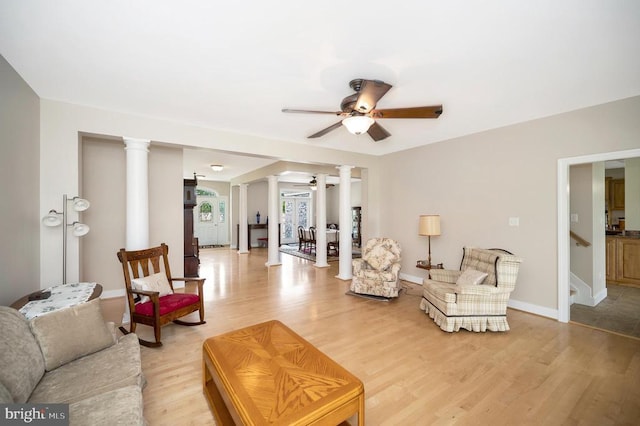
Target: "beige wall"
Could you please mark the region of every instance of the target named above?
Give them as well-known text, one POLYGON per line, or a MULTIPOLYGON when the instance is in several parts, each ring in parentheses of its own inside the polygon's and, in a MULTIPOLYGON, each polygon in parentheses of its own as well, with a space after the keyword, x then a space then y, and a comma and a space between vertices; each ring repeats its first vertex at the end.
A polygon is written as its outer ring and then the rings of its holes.
MULTIPOLYGON (((119 249, 125 247, 126 237, 126 159, 123 141, 86 137, 82 140, 82 176, 83 194, 91 203, 91 207, 82 214, 83 221, 91 227, 91 232, 80 240, 81 266, 80 281, 96 281, 103 286, 104 298, 124 294, 123 273, 116 254, 119 249)), ((158 146, 151 144, 148 160, 149 168, 149 246, 156 246, 163 242, 169 245, 169 258, 172 275, 176 277, 183 276, 183 228, 182 173, 182 153, 181 149, 158 146)))
MULTIPOLYGON (((630 230, 640 230, 640 158, 634 158, 625 160, 625 229, 630 230)), ((638 143, 640 146, 640 139, 638 143)))
MULTIPOLYGON (((592 164, 570 166, 570 214, 577 215, 577 222, 572 220, 570 224, 570 229, 581 237, 590 242, 593 241, 592 229, 593 229, 592 207, 593 203, 593 192, 592 188, 593 174, 593 168, 592 164)), ((588 247, 578 246, 572 241, 570 248, 570 259, 571 271, 583 281, 592 288, 594 279, 593 274, 593 245, 588 247)), ((603 234, 604 229, 600 230, 603 234)))
MULTIPOLYGON (((40 288, 39 245, 41 225, 41 212, 39 206, 39 178, 40 174, 39 161, 40 101, 36 94, 0 55, 0 198, 1 202, 0 213, 0 289, 0 305, 7 305, 19 298, 40 288)), ((62 196, 52 208, 61 209, 62 196)), ((57 228, 58 242, 61 247, 61 229, 57 228)), ((56 260, 61 263, 61 254, 56 260)))
POLYGON ((380 207, 383 233, 400 241, 403 248, 402 273, 420 278, 426 273, 415 268, 415 260, 426 258, 427 238, 418 236, 417 227, 419 214, 436 213, 442 216, 442 236, 432 238, 432 258, 450 268, 458 268, 463 246, 500 247, 511 251, 523 258, 518 281, 512 300, 514 306, 551 316, 557 313, 557 258, 557 163, 562 158, 637 148, 640 132, 640 96, 619 101, 480 133, 385 156, 381 170, 380 194, 384 194, 380 207), (520 227, 512 227, 507 224, 510 217, 519 217, 520 227))

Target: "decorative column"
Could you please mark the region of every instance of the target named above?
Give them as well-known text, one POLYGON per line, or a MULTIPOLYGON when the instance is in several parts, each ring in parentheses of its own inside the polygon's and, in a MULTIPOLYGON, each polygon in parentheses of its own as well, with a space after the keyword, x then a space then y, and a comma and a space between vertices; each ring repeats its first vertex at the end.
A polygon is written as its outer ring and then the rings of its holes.
POLYGON ((125 150, 126 154, 126 241, 125 245, 127 250, 137 250, 149 247, 149 216, 148 157, 150 140, 124 137, 125 150))
POLYGON ((248 184, 239 184, 239 231, 238 242, 239 240, 238 249, 238 254, 247 254, 249 253, 247 240, 248 236, 248 232, 247 213, 248 205, 247 201, 248 193, 248 184))
MULTIPOLYGON (((126 163, 126 237, 125 246, 127 250, 136 250, 149 248, 149 207, 148 160, 150 140, 122 137, 125 145, 126 163)), ((125 296, 125 309, 123 315, 122 324, 128 324, 130 319, 128 303, 125 296)))
POLYGON ((316 178, 317 179, 316 202, 316 260, 315 267, 328 267, 327 259, 326 208, 326 174, 318 174, 316 178))
POLYGON ((268 179, 268 213, 267 220, 269 221, 268 226, 268 259, 265 265, 268 267, 273 266, 281 265, 280 255, 278 242, 279 240, 279 200, 278 177, 274 175, 271 175, 267 177, 268 179))
POLYGON ((339 273, 336 277, 343 280, 350 280, 352 277, 352 271, 351 267, 352 261, 351 208, 351 170, 354 166, 343 165, 338 167, 340 172, 339 191, 339 225, 340 229, 339 244, 339 273))

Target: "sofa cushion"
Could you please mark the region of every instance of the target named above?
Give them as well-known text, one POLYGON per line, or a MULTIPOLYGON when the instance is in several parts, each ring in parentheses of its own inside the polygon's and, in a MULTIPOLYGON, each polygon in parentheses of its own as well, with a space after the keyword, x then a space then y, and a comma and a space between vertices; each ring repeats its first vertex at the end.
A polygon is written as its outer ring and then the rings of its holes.
POLYGON ((85 399, 69 406, 69 423, 75 426, 101 426, 124 425, 130 426, 139 425, 144 425, 145 421, 143 417, 143 403, 142 392, 140 388, 136 386, 127 386, 85 399))
POLYGON ((43 357, 37 342, 30 329, 28 322, 24 316, 15 309, 0 305, 0 367, 0 380, 11 396, 14 403, 25 403, 45 372, 45 365, 43 357))
POLYGON ((495 251, 487 249, 482 249, 471 247, 464 247, 464 255, 461 264, 460 270, 463 271, 467 269, 473 269, 478 271, 487 273, 488 275, 483 284, 497 286, 497 262, 501 255, 495 251))
POLYGON ((78 358, 104 349, 116 343, 104 320, 100 306, 100 299, 95 299, 88 302, 62 309, 34 318, 30 323, 31 329, 39 344, 44 357, 46 370, 50 371, 78 358), (69 332, 72 327, 74 332, 69 332))
POLYGON ((456 295, 457 288, 455 284, 441 282, 426 279, 424 282, 423 287, 423 295, 427 300, 437 299, 442 301, 446 303, 450 303, 455 304, 457 301, 457 293, 456 295))
POLYGON ((69 404, 122 387, 134 385, 141 389, 145 383, 141 367, 140 348, 137 337, 134 333, 124 336, 115 344, 105 349, 75 360, 45 374, 29 399, 30 403, 56 402, 69 404))
MULTIPOLYGON (((160 297, 174 293, 165 273, 161 272, 144 277, 132 279, 131 283, 133 290, 138 290, 158 292, 160 297)), ((139 303, 145 303, 151 299, 147 296, 141 296, 141 299, 139 303)))
POLYGON ((461 286, 466 285, 476 285, 480 284, 487 278, 488 274, 484 272, 478 271, 474 269, 466 269, 461 273, 456 282, 456 284, 461 286))
POLYGON ((372 239, 367 242, 363 250, 362 257, 370 266, 376 270, 381 271, 388 269, 392 264, 400 261, 400 256, 399 247, 395 241, 387 238, 382 238, 380 239, 372 239))
MULTIPOLYGON (((159 298, 160 310, 160 317, 170 312, 172 312, 180 308, 191 305, 199 301, 199 295, 188 293, 175 293, 159 298)), ((135 313, 148 316, 153 316, 153 302, 149 301, 144 303, 135 304, 135 313)))

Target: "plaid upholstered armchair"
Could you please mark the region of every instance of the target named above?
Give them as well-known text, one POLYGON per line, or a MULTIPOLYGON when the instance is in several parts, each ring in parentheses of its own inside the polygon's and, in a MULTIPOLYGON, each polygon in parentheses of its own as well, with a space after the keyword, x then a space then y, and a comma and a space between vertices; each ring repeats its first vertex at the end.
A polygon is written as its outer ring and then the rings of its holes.
POLYGON ((350 286, 350 290, 355 293, 392 298, 398 296, 399 286, 399 276, 401 256, 401 249, 399 243, 389 238, 374 238, 367 241, 362 251, 362 257, 359 259, 353 259, 352 263, 353 269, 353 278, 350 286))
POLYGON ((505 315, 510 294, 514 289, 521 259, 504 250, 498 249, 484 249, 467 247, 463 248, 463 257, 460 270, 430 269, 430 277, 423 280, 423 297, 419 307, 427 313, 442 330, 449 332, 457 331, 461 328, 476 332, 493 331, 509 331, 509 326, 505 315))

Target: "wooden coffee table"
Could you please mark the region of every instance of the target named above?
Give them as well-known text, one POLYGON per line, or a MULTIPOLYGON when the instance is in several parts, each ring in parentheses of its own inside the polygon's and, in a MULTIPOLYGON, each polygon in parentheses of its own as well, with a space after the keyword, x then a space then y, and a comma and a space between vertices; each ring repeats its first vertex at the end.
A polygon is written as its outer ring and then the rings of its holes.
POLYGON ((279 321, 269 321, 207 339, 203 345, 203 383, 204 393, 219 425, 337 425, 357 413, 358 425, 364 426, 364 387, 361 381, 279 321))

